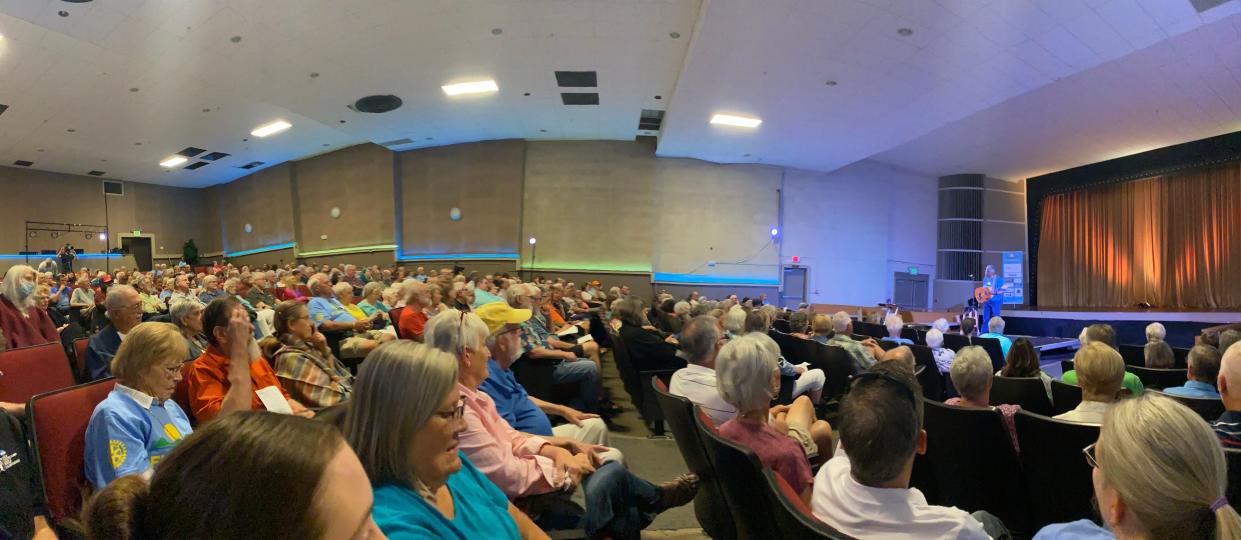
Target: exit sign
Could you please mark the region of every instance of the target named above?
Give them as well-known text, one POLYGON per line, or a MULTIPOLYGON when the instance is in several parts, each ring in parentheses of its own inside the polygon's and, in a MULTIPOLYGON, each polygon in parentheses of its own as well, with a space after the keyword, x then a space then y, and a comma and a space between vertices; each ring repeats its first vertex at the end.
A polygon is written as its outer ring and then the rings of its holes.
POLYGON ((908 268, 908 273, 912 275, 918 275, 919 271, 917 266, 911 266, 909 267, 908 268))
POLYGON ((791 259, 792 263, 799 263, 800 261, 800 256, 793 255, 791 259))

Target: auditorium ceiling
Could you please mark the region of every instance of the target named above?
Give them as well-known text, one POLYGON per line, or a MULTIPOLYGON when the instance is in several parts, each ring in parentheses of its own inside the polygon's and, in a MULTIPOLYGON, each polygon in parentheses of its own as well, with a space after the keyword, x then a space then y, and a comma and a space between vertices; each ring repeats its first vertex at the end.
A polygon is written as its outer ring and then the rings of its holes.
POLYGON ((196 188, 229 181, 264 167, 370 141, 398 150, 491 139, 626 139, 658 133, 658 154, 729 163, 753 162, 828 171, 868 158, 929 174, 972 172, 1016 178, 1241 129, 1241 0, 1199 12, 1186 0, 96 0, 0 0, 0 166, 28 160, 35 169, 196 188), (355 101, 369 95, 398 95, 401 107, 381 115, 356 110, 355 101), (441 86, 494 79, 495 92, 449 96, 441 86), (712 124, 715 113, 762 119, 756 129, 712 124), (279 119, 293 127, 260 139, 250 132, 279 119), (159 164, 189 146, 205 150, 170 168, 159 164), (228 154, 212 162, 200 158, 209 152, 228 154))

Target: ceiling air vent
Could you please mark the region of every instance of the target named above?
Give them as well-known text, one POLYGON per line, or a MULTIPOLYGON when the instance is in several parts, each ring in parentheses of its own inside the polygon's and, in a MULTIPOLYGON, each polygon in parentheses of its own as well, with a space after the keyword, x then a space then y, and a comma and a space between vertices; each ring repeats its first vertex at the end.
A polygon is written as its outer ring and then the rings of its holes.
POLYGON ((104 171, 92 170, 87 173, 88 175, 93 176, 100 177, 105 175, 106 174, 104 171))
POLYGON ((1216 7, 1228 1, 1229 0, 1190 0, 1191 4, 1197 12, 1201 13, 1216 7))
POLYGON ((7 110, 8 106, 3 104, 0 104, 0 114, 2 114, 7 110))
POLYGON ((230 156, 230 154, 222 152, 213 152, 198 158, 207 161, 216 161, 230 156))
POLYGON ((14 165, 24 167, 29 167, 33 165, 33 162, 25 160, 18 160, 14 162, 14 165))
POLYGON ((562 101, 564 105, 599 105, 599 93, 561 93, 562 101))
POLYGON ((644 109, 641 111, 638 130, 651 130, 656 131, 660 129, 665 111, 657 110, 644 109))
POLYGON ((189 170, 195 170, 201 168, 210 164, 210 162, 203 161, 199 161, 190 165, 185 166, 184 169, 189 170))
POLYGON ((559 87, 597 87, 597 71, 554 71, 557 82, 559 87))
POLYGON ((103 181, 103 191, 105 195, 123 196, 124 194, 123 184, 121 182, 111 181, 103 181))
POLYGON ((206 151, 206 150, 200 148, 192 147, 187 147, 176 154, 186 157, 194 157, 206 151))
POLYGON ((253 161, 239 167, 237 168, 247 169, 247 170, 264 165, 266 162, 258 161, 253 161))
POLYGON ((406 145, 414 143, 413 139, 407 138, 396 139, 380 143, 381 146, 389 147, 406 145))
POLYGON ((370 113, 385 113, 401 107, 403 103, 402 99, 394 95, 374 95, 360 98, 350 107, 359 112, 370 113))

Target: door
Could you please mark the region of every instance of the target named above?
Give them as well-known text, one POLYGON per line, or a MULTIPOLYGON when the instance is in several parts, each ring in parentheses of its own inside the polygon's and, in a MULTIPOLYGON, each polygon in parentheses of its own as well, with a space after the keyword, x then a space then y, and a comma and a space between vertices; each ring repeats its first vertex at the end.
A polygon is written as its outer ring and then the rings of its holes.
POLYGON ((912 274, 905 272, 896 272, 894 276, 893 303, 904 309, 927 309, 929 276, 924 274, 912 274))
POLYGON ((789 266, 784 268, 783 273, 783 290, 781 294, 781 307, 791 308, 795 309, 799 304, 805 302, 806 284, 806 275, 807 269, 803 267, 793 267, 789 266))
POLYGON ((134 257, 137 268, 141 271, 149 271, 153 268, 151 241, 151 237, 121 237, 122 252, 128 253, 134 257))

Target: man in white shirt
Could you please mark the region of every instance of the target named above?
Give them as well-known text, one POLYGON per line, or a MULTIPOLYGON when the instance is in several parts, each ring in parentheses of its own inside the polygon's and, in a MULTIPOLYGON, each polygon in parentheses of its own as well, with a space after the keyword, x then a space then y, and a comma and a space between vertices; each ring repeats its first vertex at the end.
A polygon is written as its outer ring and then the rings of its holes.
POLYGON ((717 318, 710 316, 700 316, 691 320, 682 330, 679 342, 680 349, 687 361, 687 366, 676 371, 670 380, 669 391, 672 395, 684 397, 700 407, 712 420, 718 426, 735 416, 736 409, 721 398, 717 388, 717 378, 715 370, 715 359, 724 342, 724 333, 717 318))
POLYGON ((1082 390, 1082 400, 1076 408, 1065 413, 1055 416, 1056 419, 1092 424, 1102 424, 1104 414, 1111 404, 1115 402, 1121 390, 1125 374, 1124 361, 1117 351, 1102 342, 1092 341, 1083 346, 1076 354, 1074 358, 1076 381, 1082 390))
POLYGON ((926 451, 927 433, 922 428, 922 407, 918 385, 910 366, 903 362, 881 362, 855 378, 850 392, 841 405, 839 434, 843 452, 838 451, 817 473, 813 486, 811 508, 816 517, 845 534, 859 539, 924 538, 982 539, 1007 537, 1008 532, 998 518, 985 512, 968 513, 957 508, 930 505, 918 489, 909 487, 915 455, 926 451))

